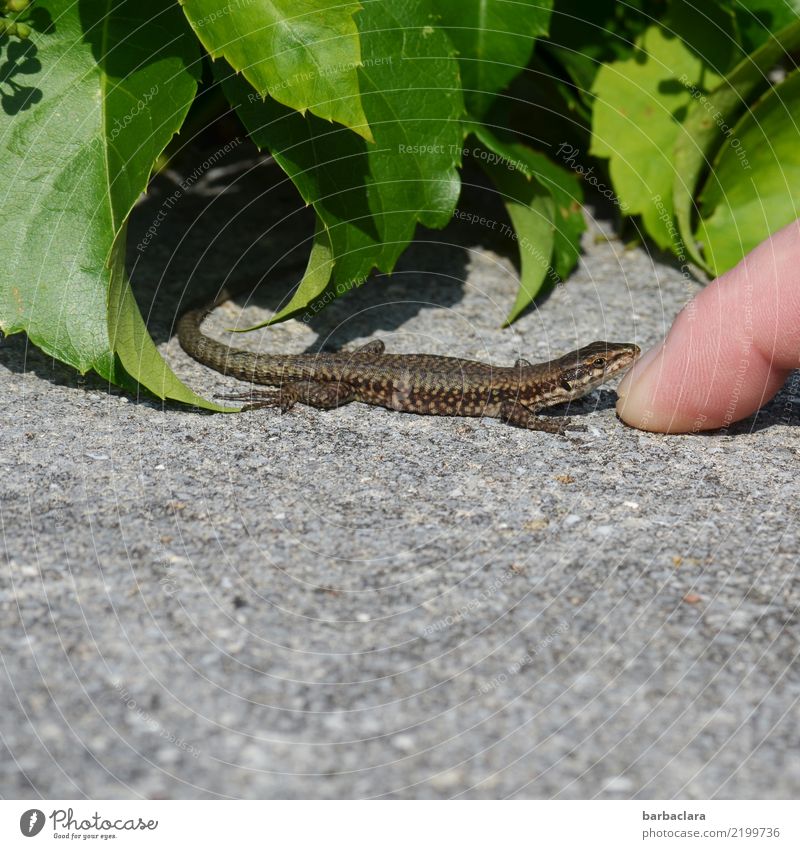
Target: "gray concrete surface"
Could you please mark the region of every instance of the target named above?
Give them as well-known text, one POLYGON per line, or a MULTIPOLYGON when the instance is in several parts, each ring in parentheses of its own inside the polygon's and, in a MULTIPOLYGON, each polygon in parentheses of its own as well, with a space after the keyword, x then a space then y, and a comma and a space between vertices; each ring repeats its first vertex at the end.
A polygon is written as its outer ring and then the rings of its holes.
MULTIPOLYGON (((330 413, 307 409, 219 417, 131 398, 53 363, 16 336, 0 347, 2 442, 2 545, 0 549, 0 793, 4 797, 533 797, 537 798, 794 797, 800 794, 798 743, 798 389, 789 385, 763 413, 723 434, 689 437, 651 435, 626 428, 614 417, 614 392, 605 388, 573 408, 589 429, 565 439, 485 421, 425 418, 354 405, 330 413)), ((454 353, 508 363, 520 354, 538 360, 600 337, 653 344, 698 283, 685 280, 667 258, 622 249, 603 215, 591 218, 581 267, 566 284, 508 331, 497 328, 515 293, 515 271, 497 231, 463 222, 442 233, 423 233, 391 279, 375 280, 313 319, 237 340, 244 345, 298 351, 383 337, 391 350, 454 353)), ((170 336, 184 288, 213 291, 222 281, 270 280, 255 297, 217 311, 211 329, 268 316, 293 279, 292 262, 308 248, 309 217, 270 166, 258 166, 239 156, 216 164, 181 195, 144 251, 134 247, 175 187, 163 176, 134 215, 130 258, 136 289, 157 341, 180 376, 207 393, 237 385, 187 359, 170 336)))

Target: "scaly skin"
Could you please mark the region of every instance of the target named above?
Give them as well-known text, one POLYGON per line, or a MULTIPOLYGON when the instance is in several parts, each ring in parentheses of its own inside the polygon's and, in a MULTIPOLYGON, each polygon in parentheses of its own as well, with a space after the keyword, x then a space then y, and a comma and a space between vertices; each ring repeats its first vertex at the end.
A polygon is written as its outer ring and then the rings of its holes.
POLYGON ((511 367, 500 367, 473 360, 422 354, 385 354, 383 343, 377 340, 351 352, 286 355, 278 354, 257 354, 230 347, 203 334, 200 328, 207 310, 189 310, 179 321, 178 334, 182 348, 196 360, 218 371, 252 383, 269 385, 277 388, 221 397, 248 402, 243 409, 279 405, 284 412, 298 402, 326 410, 354 401, 411 413, 450 416, 493 416, 523 428, 561 433, 570 425, 569 420, 536 416, 538 410, 579 398, 629 367, 641 352, 635 344, 597 341, 549 362, 532 364, 520 359, 511 367))

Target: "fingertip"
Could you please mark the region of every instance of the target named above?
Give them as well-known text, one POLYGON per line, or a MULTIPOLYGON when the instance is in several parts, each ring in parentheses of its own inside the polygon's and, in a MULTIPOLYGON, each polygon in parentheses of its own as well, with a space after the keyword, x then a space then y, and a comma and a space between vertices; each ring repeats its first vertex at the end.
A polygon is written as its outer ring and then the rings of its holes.
POLYGON ((776 394, 790 372, 800 364, 800 222, 794 222, 758 246, 740 264, 702 290, 678 315, 664 341, 638 361, 619 385, 617 411, 621 420, 636 428, 669 433, 697 432, 725 427, 754 413, 776 394))
POLYGON ((618 390, 617 414, 622 421, 639 430, 664 433, 680 433, 695 432, 720 426, 714 421, 710 421, 707 412, 700 409, 684 391, 675 391, 675 386, 686 385, 685 363, 676 354, 674 347, 670 353, 666 339, 644 355, 624 378, 618 390))
POLYGON ((635 428, 650 431, 669 432, 674 423, 674 410, 671 414, 659 408, 657 391, 664 365, 665 342, 662 342, 640 358, 624 378, 618 389, 617 414, 622 421, 635 428))
POLYGON ((617 393, 620 399, 628 395, 631 386, 638 381, 639 378, 652 362, 662 349, 664 344, 663 342, 649 350, 639 357, 625 375, 618 386, 617 393))
POLYGON ((752 356, 737 359, 705 350, 693 350, 693 346, 681 344, 673 329, 667 339, 643 357, 625 377, 618 390, 617 414, 624 423, 641 430, 664 433, 694 433, 718 429, 749 416, 777 393, 789 373, 772 367, 760 357, 752 356))

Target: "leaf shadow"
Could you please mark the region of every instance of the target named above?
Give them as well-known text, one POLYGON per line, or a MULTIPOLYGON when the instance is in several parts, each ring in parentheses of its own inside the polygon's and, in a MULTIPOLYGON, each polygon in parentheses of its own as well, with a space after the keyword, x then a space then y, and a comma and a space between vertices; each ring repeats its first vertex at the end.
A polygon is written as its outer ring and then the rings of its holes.
POLYGON ((13 116, 29 109, 43 99, 43 93, 38 87, 23 85, 25 75, 38 74, 42 69, 42 65, 37 55, 39 50, 31 40, 20 41, 3 36, 0 40, 0 53, 5 52, 5 59, 0 65, 0 106, 6 114, 13 116))
POLYGON ((94 0, 77 0, 78 12, 83 41, 90 46, 97 66, 111 79, 123 81, 131 72, 131 53, 135 52, 137 56, 135 70, 138 74, 145 68, 173 57, 181 58, 188 67, 197 61, 196 44, 192 38, 180 37, 178 25, 186 23, 181 10, 159 0, 122 0, 112 4, 102 4, 94 0), (163 30, 162 40, 151 39, 143 51, 143 33, 147 32, 145 22, 157 21, 163 30))
POLYGON ((84 392, 90 390, 98 393, 123 395, 125 390, 109 385, 108 381, 92 372, 82 375, 74 369, 46 353, 30 342, 25 333, 17 333, 4 337, 0 333, 0 361, 3 367, 15 374, 24 375, 30 373, 53 386, 74 389, 84 392))

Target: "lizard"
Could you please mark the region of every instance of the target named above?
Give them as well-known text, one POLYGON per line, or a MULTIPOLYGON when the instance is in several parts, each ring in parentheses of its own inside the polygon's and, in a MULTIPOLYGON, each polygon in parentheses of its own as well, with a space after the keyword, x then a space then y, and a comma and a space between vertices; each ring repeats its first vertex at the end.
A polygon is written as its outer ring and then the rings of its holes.
POLYGON ((220 372, 248 382, 270 386, 269 391, 252 388, 249 393, 223 394, 215 397, 244 403, 242 411, 275 406, 286 412, 299 402, 320 409, 332 409, 354 401, 404 412, 448 416, 485 416, 498 418, 517 427, 563 434, 567 428, 578 429, 569 419, 537 415, 541 409, 578 399, 629 367, 641 352, 636 344, 597 341, 552 360, 535 364, 520 358, 511 367, 504 367, 474 360, 427 354, 389 354, 381 340, 373 340, 352 351, 293 354, 255 353, 231 347, 204 334, 200 328, 205 317, 221 301, 217 300, 211 307, 190 309, 178 321, 178 338, 183 349, 197 361, 220 372))

